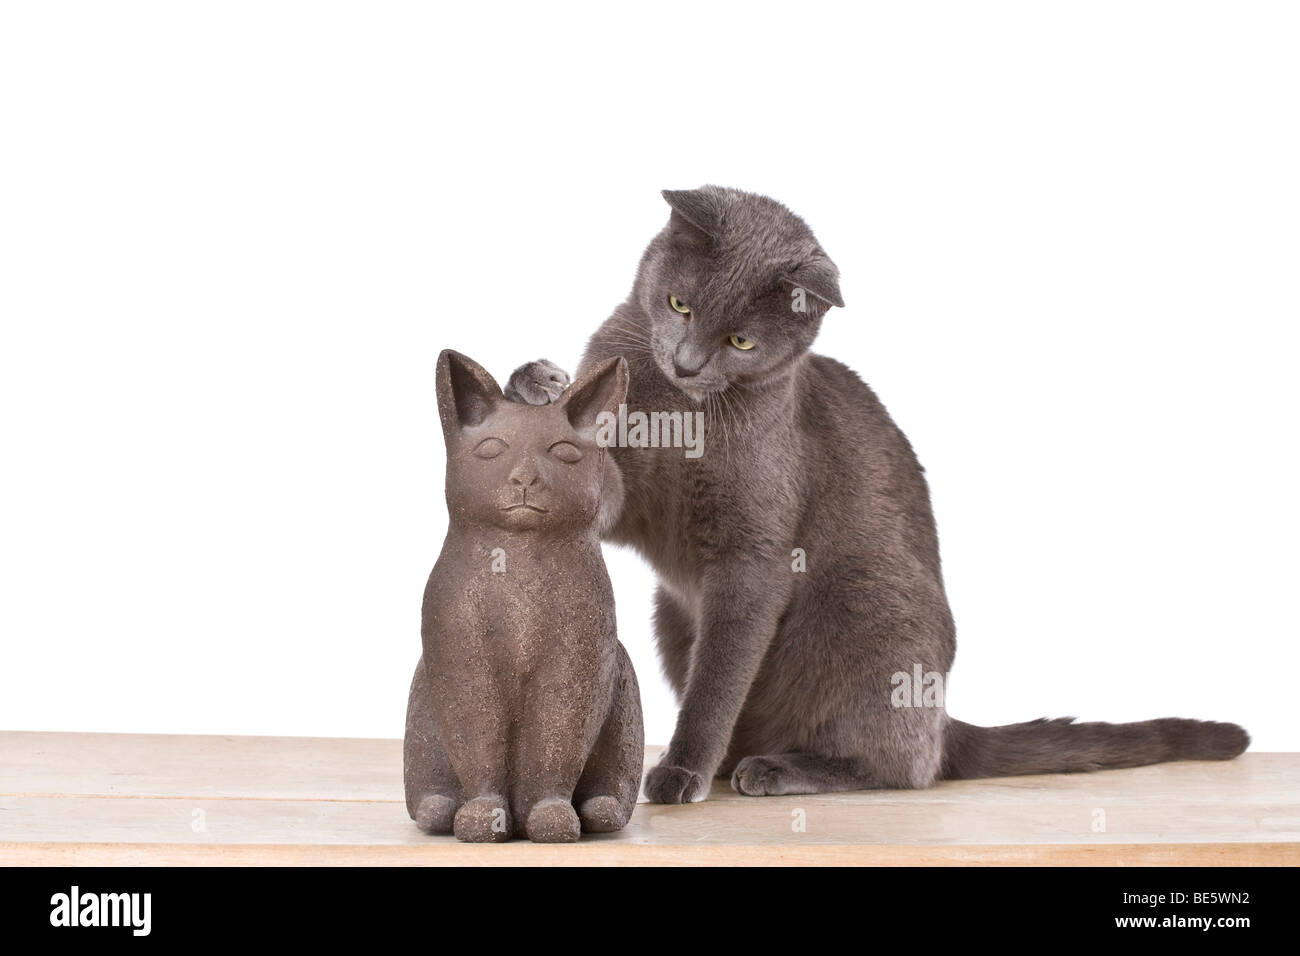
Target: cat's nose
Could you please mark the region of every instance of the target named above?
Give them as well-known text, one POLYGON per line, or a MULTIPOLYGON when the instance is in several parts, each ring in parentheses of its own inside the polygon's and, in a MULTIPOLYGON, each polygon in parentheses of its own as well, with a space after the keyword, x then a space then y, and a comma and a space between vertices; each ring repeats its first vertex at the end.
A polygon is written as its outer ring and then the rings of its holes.
POLYGON ((676 348, 673 361, 674 371, 678 377, 689 378, 697 376, 708 360, 708 356, 699 354, 687 342, 683 341, 676 348))

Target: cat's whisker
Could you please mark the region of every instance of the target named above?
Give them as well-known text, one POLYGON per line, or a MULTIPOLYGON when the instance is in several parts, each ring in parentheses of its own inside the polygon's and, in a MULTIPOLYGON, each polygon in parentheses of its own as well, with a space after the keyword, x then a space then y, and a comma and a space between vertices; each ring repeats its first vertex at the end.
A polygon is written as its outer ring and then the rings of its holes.
POLYGON ((731 463, 730 454, 729 424, 724 395, 722 391, 706 394, 706 405, 713 410, 708 413, 716 420, 718 426, 717 431, 722 438, 724 463, 729 468, 731 463))
POLYGON ((706 447, 711 444, 716 421, 712 396, 704 395, 705 425, 705 433, 706 447))
POLYGON ((729 463, 730 435, 737 420, 738 416, 737 410, 733 405, 731 398, 727 393, 726 387, 718 393, 721 401, 726 409, 727 421, 726 436, 728 455, 728 465, 729 463))
POLYGON ((643 327, 630 324, 609 324, 605 328, 608 332, 627 335, 648 340, 648 331, 643 327))
POLYGON ((648 341, 648 336, 644 335, 643 331, 634 327, 620 326, 608 326, 601 330, 600 335, 617 336, 645 341, 648 341))
POLYGON ((646 329, 645 325, 636 322, 630 318, 624 315, 613 315, 606 323, 606 325, 619 325, 632 328, 641 329, 646 329))
POLYGON ((611 336, 603 339, 604 342, 611 344, 619 344, 633 346, 648 351, 648 343, 643 342, 633 339, 622 337, 611 336))
POLYGON ((628 344, 614 343, 606 343, 609 349, 617 353, 624 353, 640 355, 647 355, 651 354, 648 349, 628 344))
POLYGON ((649 350, 649 343, 645 341, 622 335, 612 335, 604 338, 603 341, 608 342, 634 346, 640 349, 649 350))
POLYGON ((731 386, 727 385, 720 393, 730 412, 730 425, 734 428, 738 428, 743 424, 742 419, 742 406, 739 398, 732 390, 731 386))

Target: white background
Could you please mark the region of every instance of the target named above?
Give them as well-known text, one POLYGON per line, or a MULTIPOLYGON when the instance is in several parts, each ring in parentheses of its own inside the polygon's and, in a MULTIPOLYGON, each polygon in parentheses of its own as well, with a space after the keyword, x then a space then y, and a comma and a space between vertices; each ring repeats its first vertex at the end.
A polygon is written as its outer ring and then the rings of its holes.
MULTIPOLYGON (((719 183, 772 194, 807 219, 841 269, 847 308, 830 313, 816 348, 854 366, 886 402, 928 468, 959 639, 949 710, 968 721, 993 724, 1054 714, 1117 720, 1173 715, 1239 720, 1262 749, 1300 749, 1291 685, 1297 652, 1296 353, 1300 297, 1300 18, 1294 5, 1261 3, 884 4, 433 5, 211 3, 7 4, 0 15, 0 590, 0 729, 400 736, 425 578, 444 535, 443 456, 432 391, 436 352, 454 346, 504 378, 520 361, 546 355, 572 370, 588 334, 628 292, 641 250, 668 215, 657 190, 719 183)), ((667 741, 675 717, 648 631, 651 574, 634 554, 608 550, 623 637, 641 677, 650 741, 667 741)))

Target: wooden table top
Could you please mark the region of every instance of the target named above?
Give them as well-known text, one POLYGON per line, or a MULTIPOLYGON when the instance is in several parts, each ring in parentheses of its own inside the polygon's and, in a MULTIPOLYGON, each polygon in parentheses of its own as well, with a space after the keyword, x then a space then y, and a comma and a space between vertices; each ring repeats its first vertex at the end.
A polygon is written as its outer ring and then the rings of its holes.
MULTIPOLYGON (((1250 753, 1230 762, 1182 762, 1128 770, 947 782, 925 791, 866 791, 826 795, 750 798, 739 795, 717 780, 709 801, 685 806, 638 805, 629 826, 617 834, 586 836, 576 845, 535 845, 521 840, 481 847, 419 832, 406 813, 402 795, 401 740, 373 739, 0 732, 0 864, 471 865, 512 864, 641 865, 675 864, 1052 865, 1300 865, 1300 753, 1250 753)), ((650 766, 661 748, 647 751, 650 766)))

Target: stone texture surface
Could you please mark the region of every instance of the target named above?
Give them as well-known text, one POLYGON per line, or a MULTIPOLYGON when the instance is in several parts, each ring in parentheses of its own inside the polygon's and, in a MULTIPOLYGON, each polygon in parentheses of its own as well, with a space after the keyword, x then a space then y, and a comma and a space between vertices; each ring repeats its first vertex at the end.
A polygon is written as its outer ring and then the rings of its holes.
POLYGON ((616 635, 613 595, 600 550, 599 527, 617 508, 622 485, 615 465, 595 439, 597 414, 616 410, 627 394, 627 367, 622 359, 604 363, 571 387, 553 404, 536 406, 508 401, 484 368, 456 352, 443 351, 437 366, 437 396, 447 450, 448 534, 424 593, 421 654, 411 686, 403 751, 407 811, 422 829, 471 842, 501 842, 520 835, 539 842, 571 842, 582 832, 610 832, 625 826, 638 795, 644 750, 642 715, 634 670, 616 635))

